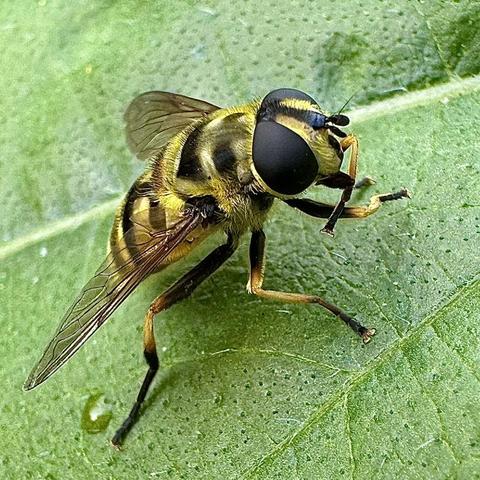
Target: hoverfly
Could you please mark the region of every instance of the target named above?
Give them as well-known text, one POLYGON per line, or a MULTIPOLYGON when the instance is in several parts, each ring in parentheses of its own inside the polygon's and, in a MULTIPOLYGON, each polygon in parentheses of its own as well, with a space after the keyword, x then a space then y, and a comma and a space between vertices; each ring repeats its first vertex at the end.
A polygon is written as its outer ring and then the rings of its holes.
POLYGON ((349 118, 343 114, 327 115, 310 96, 298 90, 285 88, 272 91, 262 99, 230 108, 221 108, 203 101, 176 94, 157 91, 144 93, 133 100, 125 112, 127 142, 131 150, 138 158, 149 161, 146 170, 135 182, 117 210, 110 239, 110 251, 106 259, 82 290, 63 318, 53 338, 26 381, 24 388, 30 390, 43 382, 67 362, 145 278, 182 258, 212 233, 220 230, 226 234, 226 241, 153 301, 145 315, 143 342, 148 371, 130 413, 112 439, 113 446, 120 445, 133 425, 159 366, 154 333, 154 316, 190 295, 197 286, 221 266, 236 250, 241 235, 250 231, 250 272, 247 289, 252 294, 286 303, 309 303, 321 305, 343 321, 367 343, 376 331, 362 325, 339 308, 317 296, 268 290, 262 288, 265 263, 265 236, 262 227, 275 199, 314 217, 328 219, 322 231, 332 235, 338 217, 363 218, 375 213, 383 202, 410 196, 406 189, 372 197, 368 206, 345 206, 356 184, 358 142, 355 136, 344 133, 340 128, 349 124, 349 118), (343 190, 338 204, 331 205, 297 197, 314 184, 343 190), (346 150, 350 150, 348 174, 339 170, 346 150))

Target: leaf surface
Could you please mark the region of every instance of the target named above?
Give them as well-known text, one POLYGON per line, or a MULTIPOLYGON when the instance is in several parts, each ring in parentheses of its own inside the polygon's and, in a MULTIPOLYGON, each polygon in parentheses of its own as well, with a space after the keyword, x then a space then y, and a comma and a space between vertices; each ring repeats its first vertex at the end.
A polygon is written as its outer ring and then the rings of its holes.
MULTIPOLYGON (((0 183, 4 204, 0 223, 1 381, 3 392, 0 402, 0 471, 3 478, 130 478, 236 478, 263 479, 476 478, 480 469, 480 372, 480 235, 479 164, 480 85, 479 34, 480 8, 476 2, 366 2, 360 9, 357 2, 244 2, 233 8, 229 2, 74 2, 40 1, 32 6, 4 2, 0 7, 2 45, 1 108, 4 118, 0 183), (130 408, 146 369, 142 358, 141 335, 143 315, 151 300, 219 241, 215 238, 186 262, 146 281, 83 350, 43 386, 27 395, 20 387, 70 302, 104 257, 114 206, 144 165, 129 155, 123 135, 122 112, 134 95, 152 89, 179 92, 221 105, 237 104, 281 86, 303 88, 333 112, 358 90, 351 104, 352 128, 360 137, 360 174, 376 177, 377 185, 356 194, 351 203, 366 203, 371 195, 405 186, 415 193, 411 201, 387 204, 371 219, 340 221, 334 240, 320 234, 322 223, 279 205, 267 226, 267 287, 320 294, 378 330, 374 341, 365 347, 344 325, 320 309, 271 303, 246 295, 244 288, 248 272, 247 245, 188 299, 157 318, 156 327, 162 370, 148 400, 147 407, 121 453, 112 450, 107 442, 130 408), (95 436, 82 427, 100 395, 111 409, 112 420, 95 436)), ((336 198, 318 187, 309 196, 321 200, 336 198)))

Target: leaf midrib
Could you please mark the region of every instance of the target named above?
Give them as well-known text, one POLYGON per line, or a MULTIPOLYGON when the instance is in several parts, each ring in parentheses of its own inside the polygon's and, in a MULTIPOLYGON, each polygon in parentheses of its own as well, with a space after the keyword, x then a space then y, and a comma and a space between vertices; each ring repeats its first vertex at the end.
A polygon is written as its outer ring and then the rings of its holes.
POLYGON ((247 479, 251 478, 260 471, 265 464, 274 460, 306 433, 334 408, 347 399, 350 393, 367 378, 370 374, 383 365, 396 353, 402 350, 405 345, 414 340, 439 319, 452 307, 460 302, 464 302, 473 293, 480 288, 480 271, 476 273, 468 283, 460 285, 450 297, 439 307, 415 326, 410 329, 404 336, 399 338, 365 365, 363 369, 353 376, 335 393, 310 416, 297 431, 278 444, 268 453, 252 466, 242 472, 238 478, 247 479))
MULTIPOLYGON (((357 124, 419 106, 433 103, 444 98, 468 94, 480 89, 480 74, 472 77, 452 81, 425 89, 412 92, 385 100, 373 103, 367 106, 356 109, 348 113, 353 123, 357 124)), ((50 223, 46 226, 41 227, 14 239, 0 247, 0 260, 3 260, 34 244, 39 243, 66 232, 71 231, 92 220, 103 217, 111 213, 119 203, 121 197, 105 202, 95 207, 50 223)))

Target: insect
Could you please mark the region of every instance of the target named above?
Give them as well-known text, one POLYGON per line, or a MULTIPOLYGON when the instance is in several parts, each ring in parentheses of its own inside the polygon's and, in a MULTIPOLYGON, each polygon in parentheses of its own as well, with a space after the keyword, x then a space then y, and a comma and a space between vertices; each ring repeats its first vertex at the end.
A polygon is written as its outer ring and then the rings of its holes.
POLYGON ((222 265, 236 250, 240 236, 250 231, 250 272, 247 289, 252 294, 286 303, 318 304, 345 322, 366 344, 375 333, 336 306, 315 295, 267 290, 263 288, 265 261, 265 236, 262 227, 276 199, 313 217, 328 219, 322 231, 332 235, 338 217, 363 218, 375 213, 382 203, 410 196, 406 189, 372 197, 368 206, 345 206, 356 184, 358 142, 355 136, 346 134, 341 128, 349 124, 348 117, 340 113, 328 116, 310 96, 298 90, 284 88, 272 91, 262 99, 230 108, 220 108, 207 102, 172 93, 156 91, 144 93, 133 100, 125 112, 127 142, 132 152, 140 159, 150 161, 144 173, 136 180, 117 210, 110 238, 110 251, 106 259, 82 290, 63 318, 53 338, 23 386, 27 391, 41 384, 67 362, 145 278, 184 257, 207 237, 219 230, 225 232, 226 240, 151 303, 144 320, 144 355, 148 369, 137 398, 128 416, 112 438, 113 446, 119 446, 136 421, 143 401, 159 367, 154 331, 154 316, 191 294, 195 288, 222 265), (342 190, 337 205, 331 205, 298 196, 315 184, 342 190), (346 150, 350 152, 347 174, 340 170, 346 150))

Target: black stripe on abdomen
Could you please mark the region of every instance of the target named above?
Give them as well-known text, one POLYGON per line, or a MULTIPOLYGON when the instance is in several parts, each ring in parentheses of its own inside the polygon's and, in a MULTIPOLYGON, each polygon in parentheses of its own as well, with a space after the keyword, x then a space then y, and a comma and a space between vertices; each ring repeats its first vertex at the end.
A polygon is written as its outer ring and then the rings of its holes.
POLYGON ((127 194, 127 200, 124 207, 122 221, 122 226, 123 234, 124 236, 133 225, 132 217, 135 201, 139 198, 144 197, 148 198, 153 189, 152 183, 148 182, 143 182, 134 184, 127 194))

